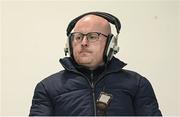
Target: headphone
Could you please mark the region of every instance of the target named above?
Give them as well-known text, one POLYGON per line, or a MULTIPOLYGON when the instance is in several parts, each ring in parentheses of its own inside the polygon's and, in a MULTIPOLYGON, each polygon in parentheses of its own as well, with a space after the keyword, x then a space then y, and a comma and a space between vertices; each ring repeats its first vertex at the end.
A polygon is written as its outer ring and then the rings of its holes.
POLYGON ((118 40, 118 36, 121 28, 121 24, 119 20, 119 19, 112 15, 108 13, 104 12, 90 12, 83 14, 77 17, 70 22, 66 30, 67 37, 68 37, 65 49, 64 50, 66 56, 68 52, 70 56, 71 57, 73 58, 72 48, 73 50, 71 43, 71 32, 78 21, 82 18, 87 15, 94 15, 99 16, 105 19, 110 23, 114 25, 115 25, 117 33, 117 35, 115 36, 112 34, 110 34, 108 35, 106 44, 103 57, 105 62, 107 62, 111 60, 114 54, 115 54, 119 51, 118 40))

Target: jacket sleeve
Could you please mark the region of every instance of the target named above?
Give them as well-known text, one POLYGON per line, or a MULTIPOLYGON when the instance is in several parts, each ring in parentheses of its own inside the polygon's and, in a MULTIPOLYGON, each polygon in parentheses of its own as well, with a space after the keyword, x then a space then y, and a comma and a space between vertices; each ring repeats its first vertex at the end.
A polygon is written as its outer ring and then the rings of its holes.
POLYGON ((136 115, 141 116, 162 116, 161 111, 159 109, 158 103, 153 89, 150 83, 147 79, 142 77, 143 78, 140 78, 137 91, 136 95, 134 99, 134 104, 136 115))
POLYGON ((35 89, 34 94, 32 101, 32 104, 30 110, 29 116, 48 116, 53 115, 53 107, 51 101, 45 88, 43 84, 44 83, 39 82, 41 83, 38 83, 35 89))

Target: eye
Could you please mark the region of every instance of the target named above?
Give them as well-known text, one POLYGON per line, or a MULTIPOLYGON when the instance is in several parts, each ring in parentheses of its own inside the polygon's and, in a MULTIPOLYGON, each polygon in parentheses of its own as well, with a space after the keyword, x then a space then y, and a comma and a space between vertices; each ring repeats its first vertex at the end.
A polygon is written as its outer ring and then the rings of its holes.
POLYGON ((90 38, 88 39, 92 40, 96 39, 96 36, 92 35, 88 37, 90 38))
POLYGON ((77 40, 81 40, 82 37, 79 35, 77 36, 75 36, 76 41, 77 40))
POLYGON ((90 40, 94 40, 98 39, 98 35, 94 33, 90 33, 88 36, 89 41, 90 40))
POLYGON ((74 40, 79 41, 81 41, 83 37, 83 35, 79 34, 74 34, 74 37, 73 35, 74 40))

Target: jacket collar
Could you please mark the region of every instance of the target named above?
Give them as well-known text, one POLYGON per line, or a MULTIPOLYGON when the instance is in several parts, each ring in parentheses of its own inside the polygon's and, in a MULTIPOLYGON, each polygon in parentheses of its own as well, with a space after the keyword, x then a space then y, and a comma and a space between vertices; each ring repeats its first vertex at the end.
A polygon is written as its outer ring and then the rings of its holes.
MULTIPOLYGON (((127 64, 114 57, 110 60, 112 61, 110 61, 105 65, 106 69, 108 72, 108 73, 112 72, 116 72, 121 70, 123 67, 127 65, 127 64)), ((62 65, 66 70, 73 71, 77 71, 77 65, 79 67, 83 67, 78 65, 77 64, 73 59, 69 57, 64 57, 66 58, 63 58, 59 60, 62 65)))
POLYGON ((107 71, 110 72, 116 72, 122 70, 122 68, 126 66, 127 64, 120 60, 114 57, 107 63, 107 71))

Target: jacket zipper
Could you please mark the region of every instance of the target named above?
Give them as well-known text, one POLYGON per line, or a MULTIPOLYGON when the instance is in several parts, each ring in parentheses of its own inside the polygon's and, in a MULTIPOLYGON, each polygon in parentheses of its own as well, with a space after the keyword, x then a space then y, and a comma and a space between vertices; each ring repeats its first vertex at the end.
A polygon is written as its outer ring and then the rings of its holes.
POLYGON ((93 100, 94 112, 94 116, 96 116, 96 105, 95 92, 95 88, 94 85, 95 87, 93 80, 94 80, 93 76, 94 78, 93 71, 91 71, 91 84, 92 92, 93 100))
MULTIPOLYGON (((67 68, 67 70, 68 70, 81 75, 87 80, 92 90, 93 103, 94 111, 94 116, 98 115, 96 113, 96 106, 95 93, 95 87, 93 86, 95 86, 93 82, 91 84, 90 80, 87 78, 89 77, 87 77, 83 74, 80 72, 73 70, 67 68)), ((94 78, 93 72, 92 70, 91 73, 91 80, 93 81, 93 76, 94 78)))

